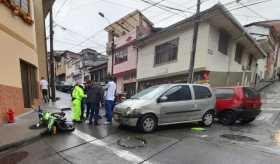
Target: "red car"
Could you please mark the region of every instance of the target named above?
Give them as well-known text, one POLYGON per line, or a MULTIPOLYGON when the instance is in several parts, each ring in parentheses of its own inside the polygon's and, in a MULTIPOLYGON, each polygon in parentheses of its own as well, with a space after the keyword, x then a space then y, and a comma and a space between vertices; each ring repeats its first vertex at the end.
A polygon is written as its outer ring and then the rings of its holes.
POLYGON ((245 124, 254 121, 256 117, 260 114, 261 110, 260 109, 262 104, 261 103, 261 99, 259 93, 252 88, 248 87, 237 86, 233 87, 218 87, 214 89, 216 96, 216 112, 220 122, 225 125, 230 125, 236 122, 236 120, 239 120, 240 122, 245 124))

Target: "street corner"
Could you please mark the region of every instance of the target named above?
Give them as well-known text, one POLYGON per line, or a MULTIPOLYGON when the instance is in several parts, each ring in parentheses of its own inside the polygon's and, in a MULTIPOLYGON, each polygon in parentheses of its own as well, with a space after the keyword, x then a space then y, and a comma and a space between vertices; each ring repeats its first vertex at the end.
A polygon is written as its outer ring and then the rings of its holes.
MULTIPOLYGON (((74 149, 71 149, 61 152, 63 156, 71 161, 78 161, 81 156, 84 156, 85 159, 82 160, 87 161, 86 159, 94 161, 105 161, 103 162, 114 160, 117 164, 118 162, 131 163, 138 163, 142 162, 157 153, 178 142, 178 140, 170 138, 164 137, 159 136, 151 134, 138 134, 126 132, 120 132, 101 139, 94 140, 84 145, 82 145, 74 149), (72 156, 76 153, 77 157, 72 156), (111 157, 109 159, 105 158, 109 156, 111 157), (98 153, 94 152, 98 150, 98 153)), ((85 140, 89 137, 93 138, 82 132, 78 132, 77 136, 85 140)))

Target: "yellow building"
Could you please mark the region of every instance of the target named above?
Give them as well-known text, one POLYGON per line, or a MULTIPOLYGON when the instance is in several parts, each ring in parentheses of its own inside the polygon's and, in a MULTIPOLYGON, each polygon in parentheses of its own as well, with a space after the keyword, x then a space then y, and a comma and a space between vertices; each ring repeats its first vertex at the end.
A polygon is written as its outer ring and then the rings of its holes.
POLYGON ((0 64, 0 125, 5 122, 7 109, 11 109, 15 111, 16 115, 29 111, 31 107, 38 106, 40 102, 39 83, 39 78, 42 76, 47 77, 47 64, 44 19, 46 15, 46 4, 42 4, 48 1, 34 0, 0 0, 0 53, 1 57, 0 64))

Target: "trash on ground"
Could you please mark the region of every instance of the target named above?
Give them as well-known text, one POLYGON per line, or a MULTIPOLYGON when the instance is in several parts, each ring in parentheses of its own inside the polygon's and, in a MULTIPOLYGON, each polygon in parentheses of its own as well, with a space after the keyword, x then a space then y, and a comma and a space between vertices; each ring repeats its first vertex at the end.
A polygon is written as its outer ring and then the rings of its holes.
POLYGON ((190 129, 193 131, 198 132, 206 131, 207 129, 200 127, 194 127, 190 129))

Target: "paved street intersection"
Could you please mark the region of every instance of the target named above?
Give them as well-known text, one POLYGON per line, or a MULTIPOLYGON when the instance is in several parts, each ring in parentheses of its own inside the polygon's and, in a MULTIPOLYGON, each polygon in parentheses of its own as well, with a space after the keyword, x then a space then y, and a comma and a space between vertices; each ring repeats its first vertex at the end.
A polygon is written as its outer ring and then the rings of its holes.
MULTIPOLYGON (((0 163, 11 164, 16 163, 31 164, 46 163, 65 164, 69 163, 82 164, 105 164, 112 163, 116 164, 135 163, 156 164, 160 163, 173 164, 228 164, 232 163, 237 164, 278 164, 280 160, 280 133, 279 129, 280 125, 279 117, 280 113, 280 83, 275 83, 267 88, 261 93, 263 100, 263 111, 259 117, 252 123, 248 125, 240 125, 226 126, 216 123, 204 132, 196 132, 191 130, 192 127, 197 127, 197 124, 184 124, 161 127, 155 132, 151 134, 144 134, 139 132, 133 128, 119 128, 117 124, 110 126, 102 124, 103 119, 100 126, 89 125, 85 123, 77 125, 77 129, 72 133, 60 134, 53 136, 46 136, 39 140, 31 144, 9 150, 0 154, 0 163), (140 140, 144 141, 142 146, 128 147, 122 145, 120 141, 128 144, 134 144, 140 140)), ((63 93, 59 93, 60 100, 55 105, 61 108, 70 106, 70 99, 69 95, 63 93)), ((68 110, 67 115, 71 114, 68 110)))

